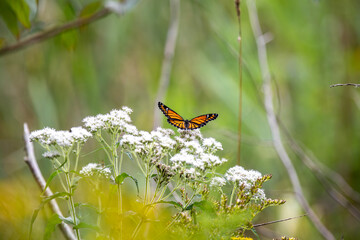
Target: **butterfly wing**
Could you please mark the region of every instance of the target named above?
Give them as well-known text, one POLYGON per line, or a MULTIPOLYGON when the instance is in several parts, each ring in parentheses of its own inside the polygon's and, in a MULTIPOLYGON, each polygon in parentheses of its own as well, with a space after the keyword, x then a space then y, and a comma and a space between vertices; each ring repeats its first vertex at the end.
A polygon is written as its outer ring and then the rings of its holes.
POLYGON ((181 116, 171 109, 162 103, 160 102, 158 102, 158 106, 165 116, 168 118, 168 121, 170 124, 169 120, 175 120, 180 122, 185 120, 181 117, 181 116))
POLYGON ((188 129, 196 129, 204 126, 210 121, 215 120, 218 116, 218 114, 214 113, 210 114, 201 115, 192 119, 189 121, 189 125, 188 129))
POLYGON ((179 120, 167 118, 169 119, 167 121, 172 125, 178 128, 182 129, 186 129, 185 122, 184 120, 179 120))

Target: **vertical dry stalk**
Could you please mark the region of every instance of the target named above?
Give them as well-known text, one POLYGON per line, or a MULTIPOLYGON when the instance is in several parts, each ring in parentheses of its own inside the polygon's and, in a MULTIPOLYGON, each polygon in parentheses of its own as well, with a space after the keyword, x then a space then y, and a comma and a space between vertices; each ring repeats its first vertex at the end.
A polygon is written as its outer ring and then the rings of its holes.
MULTIPOLYGON (((44 191, 46 184, 46 182, 37 163, 34 152, 34 148, 32 142, 30 142, 29 135, 29 131, 28 127, 26 123, 24 123, 24 132, 25 152, 26 156, 25 154, 24 160, 29 167, 32 174, 35 180, 39 186, 42 192, 43 191, 44 191)), ((71 240, 75 240, 76 238, 70 226, 62 222, 59 226, 61 231, 66 239, 71 240)), ((51 210, 60 216, 63 216, 61 211, 55 199, 54 199, 49 202, 51 210)), ((48 187, 43 195, 48 196, 52 196, 53 194, 49 187, 48 187)))
POLYGON ((247 2, 251 26, 255 37, 258 51, 258 56, 263 80, 264 102, 267 117, 273 140, 274 147, 278 155, 286 169, 295 192, 295 196, 302 207, 307 213, 310 219, 318 230, 323 235, 324 239, 335 240, 335 238, 331 232, 324 226, 315 213, 310 207, 303 194, 301 185, 298 176, 289 156, 288 155, 282 142, 279 126, 276 117, 272 100, 273 100, 273 95, 271 87, 271 77, 267 59, 266 42, 260 26, 256 5, 254 0, 251 0, 247 2))
POLYGON ((160 125, 161 113, 158 109, 157 104, 158 101, 162 101, 168 88, 172 66, 173 59, 175 50, 178 32, 179 25, 180 11, 180 0, 170 0, 170 23, 168 29, 166 42, 164 50, 164 57, 163 59, 161 73, 158 90, 155 103, 154 114, 154 122, 153 129, 160 125))
POLYGON ((235 7, 237 15, 238 23, 238 34, 239 48, 238 53, 239 81, 239 106, 238 127, 238 136, 237 157, 237 164, 240 165, 241 157, 241 144, 242 138, 241 140, 242 132, 242 90, 243 92, 242 85, 242 44, 241 23, 241 8, 240 10, 241 4, 241 0, 235 0, 235 7))

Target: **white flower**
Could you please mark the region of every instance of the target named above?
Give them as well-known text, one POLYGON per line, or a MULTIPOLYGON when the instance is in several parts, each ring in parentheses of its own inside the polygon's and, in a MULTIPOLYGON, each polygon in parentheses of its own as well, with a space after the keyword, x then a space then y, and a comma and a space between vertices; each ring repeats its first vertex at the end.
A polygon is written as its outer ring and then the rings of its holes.
POLYGON ((186 151, 196 154, 200 154, 204 152, 202 147, 201 146, 198 140, 192 140, 187 142, 186 143, 185 141, 184 146, 189 149, 186 151))
POLYGON ((130 114, 134 111, 130 108, 126 106, 123 106, 122 109, 125 113, 130 114))
POLYGON ((123 110, 113 109, 110 113, 109 115, 112 117, 113 117, 117 119, 121 119, 127 122, 131 122, 131 117, 130 119, 129 113, 133 112, 132 111, 130 108, 126 107, 123 107, 123 109, 125 108, 125 110, 123 110))
POLYGON ((43 128, 45 129, 35 131, 30 134, 30 140, 33 141, 37 141, 41 144, 46 145, 57 145, 61 147, 68 148, 72 146, 75 140, 73 137, 71 132, 67 131, 56 131, 55 129, 49 128, 43 128))
POLYGON ((152 131, 151 134, 152 137, 155 141, 157 147, 160 148, 162 148, 158 150, 164 151, 162 150, 169 150, 173 149, 176 144, 176 142, 169 136, 175 133, 171 130, 170 129, 166 130, 159 127, 159 128, 156 129, 156 131, 152 131))
POLYGON ((184 174, 185 174, 187 178, 195 178, 199 176, 200 174, 201 173, 197 172, 195 168, 188 168, 190 169, 186 169, 184 172, 184 174))
POLYGON ((140 131, 139 134, 141 138, 141 142, 145 143, 148 142, 152 142, 153 140, 152 135, 148 132, 144 131, 140 131))
POLYGON ((171 157, 170 161, 173 162, 174 166, 175 167, 177 168, 183 166, 187 164, 191 165, 195 165, 196 163, 194 156, 186 153, 181 152, 176 154, 172 157, 171 157))
POLYGON ((73 127, 72 129, 71 127, 71 132, 73 139, 78 142, 85 143, 91 136, 92 138, 92 134, 85 129, 81 127, 73 127))
POLYGON ((108 168, 104 167, 99 164, 93 163, 89 163, 89 164, 85 166, 80 170, 80 174, 84 175, 85 176, 90 177, 95 175, 100 176, 107 178, 109 178, 111 174, 111 170, 108 168))
POLYGON ((256 180, 262 177, 261 173, 257 171, 253 170, 246 170, 242 167, 240 166, 235 166, 231 168, 226 172, 225 177, 228 181, 239 185, 244 184, 246 189, 250 189, 250 187, 254 184, 256 180))
POLYGON ((203 141, 203 146, 210 150, 212 152, 214 152, 218 150, 223 150, 222 145, 221 143, 217 141, 213 138, 204 138, 203 141))
POLYGON ((59 157, 60 155, 58 151, 48 151, 46 152, 45 152, 41 155, 45 158, 52 159, 59 157))
POLYGON ((134 148, 135 146, 136 145, 141 144, 140 139, 141 141, 140 137, 128 134, 124 134, 126 135, 123 135, 121 140, 120 141, 120 145, 124 147, 126 145, 131 147, 129 148, 134 148))
POLYGON ((256 193, 252 196, 252 199, 256 201, 262 201, 266 200, 266 196, 264 190, 262 189, 258 189, 256 193))
POLYGON ((137 130, 136 126, 129 124, 125 124, 124 127, 125 131, 124 129, 125 133, 129 134, 136 135, 138 134, 138 130, 137 130))
POLYGON ((74 139, 72 135, 69 131, 56 131, 56 133, 51 137, 53 138, 55 143, 61 147, 63 147, 68 148, 72 146, 74 142, 74 139))
POLYGON ((99 130, 104 128, 105 127, 105 123, 104 122, 101 118, 102 115, 99 115, 95 116, 90 116, 83 119, 84 126, 91 132, 93 133, 98 131, 99 130))
POLYGON ((137 134, 137 130, 136 127, 130 124, 131 120, 131 119, 129 115, 132 111, 130 108, 126 107, 122 107, 122 110, 115 109, 106 114, 98 114, 98 115, 94 117, 94 116, 87 117, 83 119, 84 125, 90 132, 94 133, 101 129, 110 130, 135 134, 137 134))
POLYGON ((30 136, 30 140, 33 141, 37 141, 41 144, 45 145, 49 145, 54 144, 52 136, 56 133, 56 130, 52 128, 46 127, 46 128, 39 130, 38 130, 31 132, 30 136))
POLYGON ((178 131, 180 134, 181 138, 183 138, 185 140, 196 140, 194 139, 201 140, 203 138, 201 134, 199 129, 191 130, 192 131, 186 130, 178 129, 178 131))
POLYGON ((227 162, 227 159, 224 158, 220 159, 219 157, 212 154, 201 154, 200 157, 202 158, 200 158, 204 165, 205 166, 211 168, 221 165, 226 162, 227 162))
POLYGON ((211 182, 210 185, 210 187, 215 187, 213 188, 222 187, 226 184, 226 180, 222 177, 214 177, 211 182))

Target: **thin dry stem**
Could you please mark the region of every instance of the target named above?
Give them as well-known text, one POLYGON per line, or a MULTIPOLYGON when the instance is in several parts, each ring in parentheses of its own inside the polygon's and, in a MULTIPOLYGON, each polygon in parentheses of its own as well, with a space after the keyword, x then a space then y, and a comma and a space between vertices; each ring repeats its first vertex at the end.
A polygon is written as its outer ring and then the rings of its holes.
MULTIPOLYGON (((29 131, 28 127, 26 123, 24 123, 24 133, 25 151, 25 155, 24 159, 25 163, 29 166, 31 172, 35 180, 39 186, 42 192, 43 191, 44 191, 46 184, 46 182, 37 163, 34 152, 34 148, 32 143, 29 138, 29 131)), ((71 227, 64 223, 60 223, 59 227, 65 238, 69 240, 72 240, 77 239, 76 238, 71 227)), ((49 203, 52 211, 62 217, 63 217, 62 213, 55 199, 52 199, 49 203)), ((53 194, 49 187, 48 187, 44 193, 45 196, 52 196, 53 194)))
POLYGON ((80 18, 60 26, 58 26, 40 33, 34 35, 26 39, 20 41, 14 44, 0 49, 0 56, 12 53, 20 50, 26 47, 36 44, 60 34, 85 25, 89 24, 106 16, 110 13, 110 10, 104 8, 95 13, 89 17, 85 18, 80 18))
POLYGON ((314 162, 315 156, 310 157, 297 143, 290 135, 290 133, 280 124, 284 132, 290 143, 290 146, 293 150, 299 157, 302 161, 313 173, 331 197, 341 205, 349 211, 349 213, 359 221, 360 221, 360 211, 340 192, 344 192, 347 196, 351 198, 355 201, 358 201, 358 193, 350 187, 350 185, 343 179, 341 175, 329 169, 323 165, 318 161, 314 162), (330 178, 338 186, 339 190, 336 189, 330 181, 330 178), (327 171, 327 173, 323 172, 327 171))
POLYGON ((279 126, 276 117, 273 104, 273 94, 271 86, 271 77, 267 59, 266 42, 260 26, 256 5, 254 0, 251 0, 247 2, 251 26, 255 37, 258 51, 258 56, 263 80, 264 102, 267 117, 273 140, 274 147, 278 155, 286 169, 294 189, 296 198, 302 207, 307 213, 310 219, 318 230, 326 239, 335 240, 335 238, 331 232, 325 227, 309 205, 303 194, 301 185, 298 176, 289 156, 288 155, 282 142, 279 126))
POLYGON ((238 57, 239 79, 239 106, 238 127, 238 136, 237 157, 237 164, 240 165, 241 157, 241 152, 242 132, 242 106, 243 94, 242 81, 243 83, 242 74, 242 43, 241 22, 241 1, 239 0, 235 0, 235 7, 237 15, 238 23, 238 40, 239 44, 238 57))
POLYGON ((360 84, 350 83, 347 83, 343 84, 336 84, 330 85, 330 88, 341 86, 353 86, 357 88, 360 87, 360 84))
POLYGON ((308 215, 306 214, 303 215, 294 217, 290 217, 285 219, 277 220, 264 223, 256 224, 253 225, 253 227, 259 227, 272 224, 281 222, 288 221, 293 219, 300 218, 308 215))

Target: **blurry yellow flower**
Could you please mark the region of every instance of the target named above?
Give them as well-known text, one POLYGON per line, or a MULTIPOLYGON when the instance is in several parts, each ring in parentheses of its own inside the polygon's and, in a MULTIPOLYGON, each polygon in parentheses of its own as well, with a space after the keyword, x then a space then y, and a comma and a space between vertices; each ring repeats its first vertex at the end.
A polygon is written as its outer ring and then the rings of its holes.
POLYGON ((252 238, 244 237, 231 237, 232 240, 254 240, 252 238))

